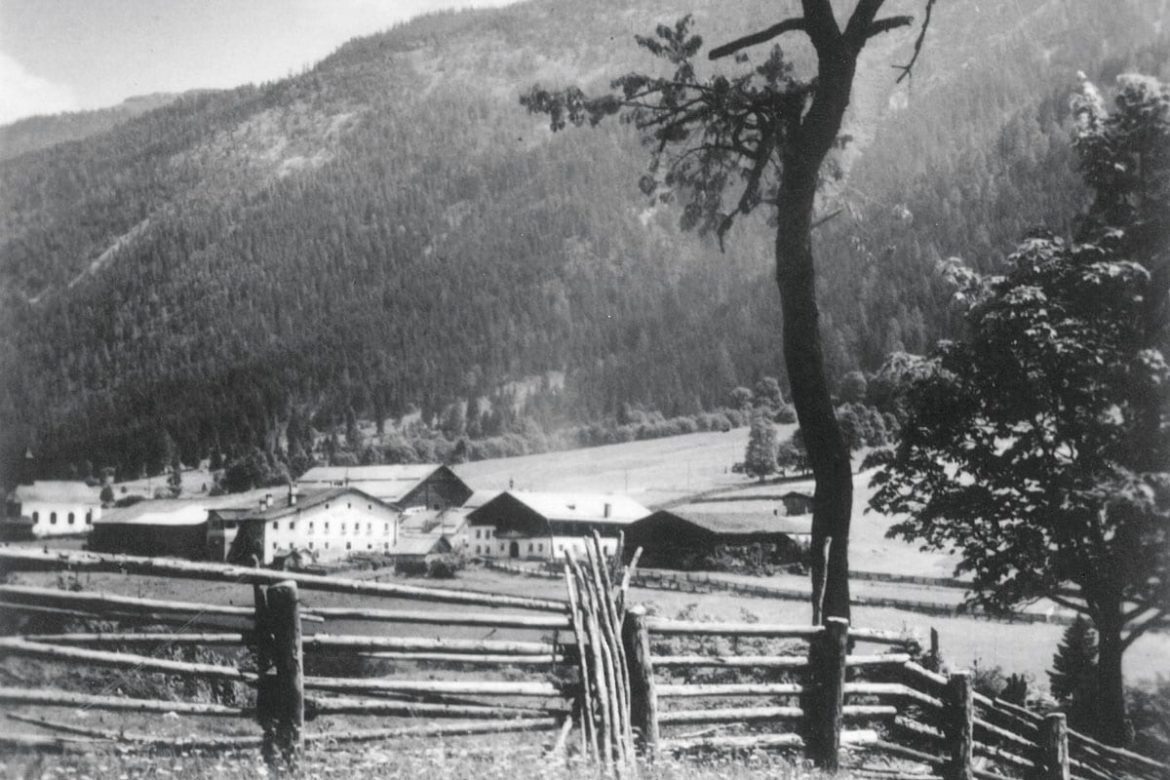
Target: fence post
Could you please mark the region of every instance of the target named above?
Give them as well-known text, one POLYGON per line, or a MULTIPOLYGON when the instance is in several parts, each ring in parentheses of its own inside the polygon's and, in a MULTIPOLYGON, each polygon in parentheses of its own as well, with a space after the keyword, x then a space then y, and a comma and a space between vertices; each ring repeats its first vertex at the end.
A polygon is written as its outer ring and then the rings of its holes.
POLYGON ((1050 713, 1045 718, 1042 730, 1041 743, 1043 771, 1043 780, 1070 780, 1069 752, 1066 715, 1062 713, 1050 713))
POLYGON ((946 689, 946 736, 950 754, 945 773, 946 780, 973 780, 973 734, 974 718, 972 676, 970 672, 955 672, 949 676, 946 689))
POLYGON ((651 758, 658 752, 659 734, 656 691, 645 608, 639 604, 627 609, 622 628, 630 685, 631 726, 639 732, 643 753, 651 758))
POLYGON ((824 631, 810 643, 809 671, 803 705, 805 711, 806 753, 816 766, 829 771, 837 771, 839 763, 840 738, 842 727, 849 621, 842 618, 829 617, 825 620, 824 631))
POLYGON ((303 747, 303 735, 305 704, 304 693, 302 630, 296 581, 285 581, 268 587, 268 614, 273 637, 273 662, 276 672, 275 743, 287 762, 294 765, 303 747))

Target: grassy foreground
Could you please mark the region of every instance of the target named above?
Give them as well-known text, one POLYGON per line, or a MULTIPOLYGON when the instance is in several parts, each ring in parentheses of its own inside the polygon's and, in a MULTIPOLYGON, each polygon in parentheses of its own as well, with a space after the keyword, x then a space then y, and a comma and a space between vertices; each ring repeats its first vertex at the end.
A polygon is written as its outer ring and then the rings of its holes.
MULTIPOLYGON (((342 750, 317 749, 309 751, 298 769, 292 772, 270 770, 256 752, 225 755, 199 755, 197 751, 175 755, 121 755, 110 753, 83 755, 28 755, 0 756, 0 775, 7 778, 49 778, 132 780, 139 778, 181 778, 185 780, 210 780, 283 776, 311 780, 331 778, 401 778, 405 780, 561 780, 597 777, 601 774, 585 765, 554 760, 537 748, 505 743, 493 747, 489 744, 472 745, 458 742, 399 741, 342 750)), ((820 780, 829 776, 792 764, 781 756, 763 751, 689 759, 663 758, 651 765, 640 765, 638 776, 644 780, 730 780, 734 778, 781 780, 820 780)), ((851 775, 844 772, 833 775, 838 780, 847 780, 851 775)))

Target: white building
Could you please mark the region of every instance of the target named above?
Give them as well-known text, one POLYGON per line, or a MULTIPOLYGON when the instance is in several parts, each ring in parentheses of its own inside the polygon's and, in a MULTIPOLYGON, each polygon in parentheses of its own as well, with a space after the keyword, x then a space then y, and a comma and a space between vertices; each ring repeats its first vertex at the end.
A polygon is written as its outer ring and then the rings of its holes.
POLYGON ((20 485, 9 495, 4 521, 6 535, 30 535, 36 538, 88 534, 95 520, 101 517, 100 488, 91 487, 80 481, 36 481, 29 485, 20 485))
POLYGON ((339 560, 358 553, 390 552, 397 542, 400 511, 364 491, 349 486, 301 495, 294 489, 277 499, 269 494, 250 507, 213 509, 208 513, 207 546, 209 558, 247 564, 254 555, 263 564, 271 563, 275 558, 297 551, 317 560, 339 560))
MULTIPOLYGON (((585 542, 596 530, 601 537, 603 551, 609 555, 615 552, 619 533, 629 524, 651 514, 650 510, 628 497, 600 494, 576 494, 505 491, 479 504, 467 515, 468 524, 466 553, 475 556, 527 559, 560 559, 568 549, 578 556, 585 555, 585 542)), ((471 501, 478 504, 476 496, 471 501)))

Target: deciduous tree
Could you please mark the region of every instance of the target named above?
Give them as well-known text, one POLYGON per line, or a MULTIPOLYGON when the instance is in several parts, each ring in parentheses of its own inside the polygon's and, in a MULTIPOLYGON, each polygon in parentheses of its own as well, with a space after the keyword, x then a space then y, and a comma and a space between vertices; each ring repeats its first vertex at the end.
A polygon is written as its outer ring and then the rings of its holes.
POLYGON ((1170 609, 1170 371, 1165 361, 1170 245, 1170 88, 1147 78, 1122 77, 1115 111, 1110 114, 1088 83, 1073 106, 1078 120, 1075 144, 1087 180, 1098 196, 1073 241, 1037 233, 1018 246, 1006 277, 968 279, 968 339, 939 345, 930 374, 913 383, 907 396, 908 418, 893 462, 876 476, 875 508, 908 516, 890 532, 938 548, 957 547, 963 556, 958 570, 972 574, 975 599, 1001 611, 1043 596, 1089 617, 1100 637, 1094 723, 1100 738, 1117 745, 1128 740, 1121 656, 1146 630, 1166 624, 1170 609))

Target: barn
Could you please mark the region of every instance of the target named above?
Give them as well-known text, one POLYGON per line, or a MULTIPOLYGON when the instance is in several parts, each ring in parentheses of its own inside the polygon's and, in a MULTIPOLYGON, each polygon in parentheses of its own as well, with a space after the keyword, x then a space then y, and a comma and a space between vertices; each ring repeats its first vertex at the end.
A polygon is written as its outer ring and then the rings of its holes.
POLYGON ((463 505, 472 494, 473 490, 447 466, 435 464, 397 464, 399 465, 345 466, 325 466, 312 468, 298 479, 299 486, 307 491, 348 487, 356 488, 386 503, 401 509, 419 507, 438 510, 463 505))
POLYGON ((732 511, 698 511, 690 506, 660 510, 626 528, 625 549, 628 557, 640 546, 643 550, 640 565, 650 568, 693 570, 735 570, 799 562, 803 559, 811 529, 811 515, 787 516, 774 507, 747 511, 741 506, 732 511))
POLYGON ((144 500, 130 506, 108 510, 105 515, 94 521, 87 548, 94 551, 146 556, 165 556, 197 560, 204 557, 208 508, 204 501, 177 499, 144 500))

